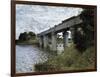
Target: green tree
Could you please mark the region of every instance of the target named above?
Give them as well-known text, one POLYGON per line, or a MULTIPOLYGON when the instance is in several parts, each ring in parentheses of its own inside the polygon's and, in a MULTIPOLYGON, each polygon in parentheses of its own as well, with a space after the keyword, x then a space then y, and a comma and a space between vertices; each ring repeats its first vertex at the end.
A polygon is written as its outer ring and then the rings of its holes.
POLYGON ((75 27, 74 38, 74 40, 73 38, 75 45, 76 43, 76 48, 80 50, 80 51, 84 51, 86 49, 90 46, 94 44, 94 31, 95 33, 94 28, 94 13, 95 15, 94 11, 95 13, 94 9, 84 9, 82 13, 81 12, 80 16, 83 21, 83 24, 82 25, 78 25, 78 27, 75 27))
POLYGON ((36 38, 36 34, 35 33, 30 31, 28 34, 31 38, 35 39, 36 38))
POLYGON ((19 40, 24 41, 28 40, 28 39, 27 35, 28 37, 27 32, 23 32, 25 33, 20 33, 19 38, 19 40))
POLYGON ((35 33, 30 31, 28 34, 32 36, 36 36, 36 34, 35 33))

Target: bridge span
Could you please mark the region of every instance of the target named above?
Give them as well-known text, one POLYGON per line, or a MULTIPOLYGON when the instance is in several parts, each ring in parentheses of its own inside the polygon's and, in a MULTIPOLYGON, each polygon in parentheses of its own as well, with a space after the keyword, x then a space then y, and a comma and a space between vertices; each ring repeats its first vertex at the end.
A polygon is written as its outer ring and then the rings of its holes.
POLYGON ((67 48, 69 44, 69 40, 72 38, 68 38, 69 34, 70 34, 69 31, 70 31, 73 38, 74 27, 77 25, 79 25, 83 23, 82 18, 81 20, 80 16, 75 16, 73 17, 72 17, 63 21, 61 21, 63 22, 59 24, 54 26, 54 27, 51 28, 47 30, 42 32, 37 35, 39 40, 40 47, 46 48, 50 48, 50 50, 55 51, 57 50, 57 33, 62 32, 63 34, 63 43, 64 49, 66 46, 67 48))

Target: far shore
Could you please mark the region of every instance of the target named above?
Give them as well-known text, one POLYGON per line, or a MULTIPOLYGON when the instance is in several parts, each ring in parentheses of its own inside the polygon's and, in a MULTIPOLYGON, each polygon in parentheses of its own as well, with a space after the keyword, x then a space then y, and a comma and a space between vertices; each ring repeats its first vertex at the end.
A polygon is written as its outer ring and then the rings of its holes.
POLYGON ((38 42, 35 40, 28 40, 26 41, 16 40, 16 45, 38 45, 38 42))

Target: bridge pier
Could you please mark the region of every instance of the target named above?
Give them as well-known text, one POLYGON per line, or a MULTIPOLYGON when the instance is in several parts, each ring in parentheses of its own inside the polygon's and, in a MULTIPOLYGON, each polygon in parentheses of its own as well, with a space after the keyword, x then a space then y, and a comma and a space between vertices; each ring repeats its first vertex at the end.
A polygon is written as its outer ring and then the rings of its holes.
POLYGON ((41 37, 43 36, 39 37, 39 45, 42 49, 43 45, 43 37, 41 37))
POLYGON ((47 48, 48 42, 48 37, 49 36, 45 35, 43 37, 43 48, 47 48))
POLYGON ((68 33, 69 32, 65 31, 63 33, 63 43, 65 49, 68 45, 68 33))
POLYGON ((51 50, 53 51, 57 51, 57 46, 56 48, 57 44, 56 46, 56 40, 57 36, 56 38, 56 33, 52 32, 51 37, 51 38, 52 49, 51 50))
POLYGON ((63 40, 64 50, 66 47, 70 47, 70 46, 72 43, 72 29, 73 31, 72 27, 70 30, 69 26, 63 33, 63 40))

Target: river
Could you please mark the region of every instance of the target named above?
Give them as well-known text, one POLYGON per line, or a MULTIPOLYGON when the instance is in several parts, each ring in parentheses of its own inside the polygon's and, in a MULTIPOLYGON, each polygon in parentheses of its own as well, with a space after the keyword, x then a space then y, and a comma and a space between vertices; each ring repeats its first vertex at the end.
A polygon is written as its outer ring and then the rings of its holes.
POLYGON ((34 65, 37 63, 41 63, 47 61, 49 54, 43 51, 38 48, 33 46, 34 45, 16 45, 16 73, 21 73, 30 72, 34 72, 35 70, 34 69, 34 65))

